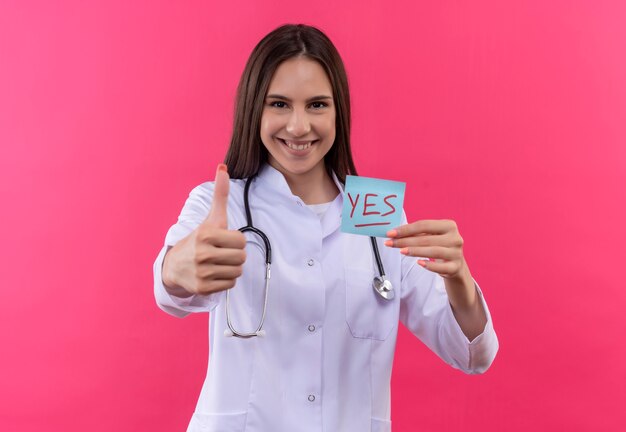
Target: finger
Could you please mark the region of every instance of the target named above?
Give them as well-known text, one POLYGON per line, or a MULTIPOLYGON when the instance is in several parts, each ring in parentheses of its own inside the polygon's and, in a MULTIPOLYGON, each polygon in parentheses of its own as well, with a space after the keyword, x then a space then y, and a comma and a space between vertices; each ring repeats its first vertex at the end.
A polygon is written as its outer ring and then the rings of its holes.
POLYGON ((420 257, 434 259, 439 259, 449 261, 457 259, 459 257, 459 253, 452 249, 445 247, 405 247, 399 251, 404 255, 416 257, 420 257))
POLYGON ((201 266, 198 268, 196 276, 201 279, 206 280, 235 279, 242 275, 243 270, 243 266, 239 265, 238 266, 228 265, 208 265, 206 266, 201 266))
POLYGON ((418 264, 428 270, 439 274, 444 277, 455 274, 458 270, 458 264, 454 262, 450 261, 434 261, 418 260, 418 264))
POLYGON ((206 250, 198 251, 196 260, 198 264, 209 263, 219 265, 234 265, 236 266, 244 264, 246 259, 246 253, 244 249, 222 248, 210 247, 206 250))
MULTIPOLYGON (((230 230, 218 228, 208 225, 204 225, 198 230, 197 239, 200 243, 222 248, 244 249, 246 245, 246 238, 244 234, 237 230, 230 230)), ((199 248, 203 247, 201 244, 199 248)))
POLYGON ((460 239, 447 233, 448 234, 436 235, 430 235, 426 234, 401 238, 390 239, 385 241, 385 246, 397 248, 410 247, 438 246, 455 247, 460 247, 462 243, 460 239))
POLYGON ((226 165, 222 164, 219 164, 216 172, 213 199, 210 211, 204 223, 210 226, 218 227, 223 229, 227 228, 227 206, 229 191, 229 177, 226 165))
POLYGON ((456 227, 456 222, 449 220, 422 220, 397 227, 387 232, 387 236, 391 238, 400 238, 408 236, 413 236, 427 234, 432 234, 436 235, 440 234, 444 234, 456 227))

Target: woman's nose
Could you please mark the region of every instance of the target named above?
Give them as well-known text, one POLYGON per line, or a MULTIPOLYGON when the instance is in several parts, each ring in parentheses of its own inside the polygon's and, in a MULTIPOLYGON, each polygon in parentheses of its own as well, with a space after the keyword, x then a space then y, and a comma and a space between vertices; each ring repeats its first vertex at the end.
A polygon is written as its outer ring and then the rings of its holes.
POLYGON ((291 135, 297 137, 307 135, 310 131, 310 124, 307 114, 296 110, 291 113, 286 128, 287 132, 291 135))

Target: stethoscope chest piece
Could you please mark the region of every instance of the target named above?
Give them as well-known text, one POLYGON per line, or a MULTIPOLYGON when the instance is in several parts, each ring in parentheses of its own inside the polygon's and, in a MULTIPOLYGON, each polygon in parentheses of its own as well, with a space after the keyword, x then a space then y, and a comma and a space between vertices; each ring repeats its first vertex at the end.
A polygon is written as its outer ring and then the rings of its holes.
POLYGON ((373 286, 376 292, 382 297, 387 300, 390 300, 394 298, 394 291, 391 282, 385 278, 379 277, 381 276, 376 276, 373 281, 373 286))

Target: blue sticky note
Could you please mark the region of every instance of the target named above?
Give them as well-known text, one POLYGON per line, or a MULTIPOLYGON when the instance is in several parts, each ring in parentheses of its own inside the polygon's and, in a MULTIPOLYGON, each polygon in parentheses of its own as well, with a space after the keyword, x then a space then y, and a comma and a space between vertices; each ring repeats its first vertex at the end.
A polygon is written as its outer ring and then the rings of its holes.
POLYGON ((402 182, 348 175, 346 179, 341 228, 342 232, 379 237, 386 237, 386 231, 401 225, 403 204, 406 184, 402 182))

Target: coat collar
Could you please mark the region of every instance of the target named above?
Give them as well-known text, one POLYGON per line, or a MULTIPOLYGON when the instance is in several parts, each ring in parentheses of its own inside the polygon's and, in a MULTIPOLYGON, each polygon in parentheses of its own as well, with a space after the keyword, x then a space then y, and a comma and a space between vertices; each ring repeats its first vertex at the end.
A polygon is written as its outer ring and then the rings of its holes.
MULTIPOLYGON (((264 163, 259 170, 257 178, 268 188, 276 192, 278 196, 288 199, 293 203, 298 201, 303 204, 300 198, 293 194, 283 174, 268 163, 264 163)), ((332 171, 332 178, 340 192, 331 203, 321 220, 322 228, 322 232, 324 237, 330 234, 339 228, 341 224, 341 218, 344 196, 344 186, 339 180, 334 171, 332 171)))

